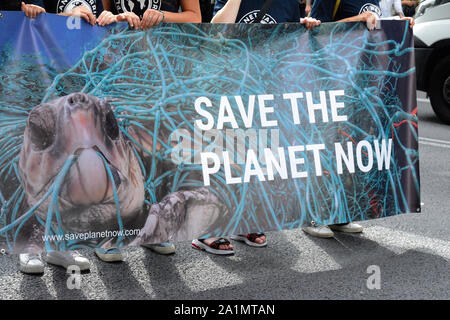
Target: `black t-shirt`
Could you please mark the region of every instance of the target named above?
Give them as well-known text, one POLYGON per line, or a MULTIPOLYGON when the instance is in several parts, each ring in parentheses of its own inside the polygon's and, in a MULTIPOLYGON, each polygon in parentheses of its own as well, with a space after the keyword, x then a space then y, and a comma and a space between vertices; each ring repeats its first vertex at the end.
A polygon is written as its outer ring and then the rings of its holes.
MULTIPOLYGON (((272 23, 295 22, 300 22, 300 10, 298 0, 279 0, 277 1, 273 1, 269 9, 261 21, 261 23, 272 23)), ((265 0, 242 0, 241 3, 236 20, 236 23, 252 23, 257 17, 258 13, 265 3, 265 0)), ((227 0, 215 0, 214 15, 227 3, 227 0)))
POLYGON ((133 12, 142 19, 143 15, 147 9, 159 10, 177 13, 180 8, 181 0, 110 0, 112 3, 112 13, 117 14, 127 12, 133 12))
POLYGON ((21 9, 21 2, 23 1, 17 0, 0 0, 0 10, 7 11, 20 11, 21 9))
POLYGON ((374 12, 379 18, 381 15, 381 11, 379 7, 379 0, 341 0, 335 16, 333 19, 333 13, 336 4, 336 0, 321 0, 319 1, 314 1, 314 3, 311 12, 311 17, 321 20, 321 22, 327 22, 336 21, 347 18, 351 17, 356 16, 366 11, 374 12))
POLYGON ((57 14, 72 11, 76 6, 83 5, 90 9, 93 14, 98 17, 103 11, 103 7, 102 0, 42 0, 40 1, 31 1, 38 5, 43 6, 48 13, 52 13, 57 14), (43 4, 38 3, 43 1, 43 4))

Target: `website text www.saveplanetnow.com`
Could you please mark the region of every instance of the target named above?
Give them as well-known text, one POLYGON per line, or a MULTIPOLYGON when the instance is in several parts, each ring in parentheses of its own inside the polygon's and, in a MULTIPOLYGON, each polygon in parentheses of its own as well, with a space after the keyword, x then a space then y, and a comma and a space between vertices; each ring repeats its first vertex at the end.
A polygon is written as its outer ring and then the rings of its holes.
POLYGON ((43 235, 43 241, 58 241, 81 240, 86 240, 106 238, 137 236, 140 234, 140 229, 131 229, 129 230, 120 230, 95 232, 73 233, 50 235, 43 235))

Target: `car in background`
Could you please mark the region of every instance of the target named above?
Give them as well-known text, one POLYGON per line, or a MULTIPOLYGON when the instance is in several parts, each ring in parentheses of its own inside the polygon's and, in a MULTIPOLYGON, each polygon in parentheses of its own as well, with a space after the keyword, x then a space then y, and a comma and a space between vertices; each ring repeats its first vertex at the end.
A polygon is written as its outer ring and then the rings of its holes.
POLYGON ((414 30, 414 38, 416 69, 417 85, 418 90, 425 91, 430 98, 432 107, 438 118, 445 123, 450 124, 450 0, 425 0, 420 3, 416 9, 414 30))

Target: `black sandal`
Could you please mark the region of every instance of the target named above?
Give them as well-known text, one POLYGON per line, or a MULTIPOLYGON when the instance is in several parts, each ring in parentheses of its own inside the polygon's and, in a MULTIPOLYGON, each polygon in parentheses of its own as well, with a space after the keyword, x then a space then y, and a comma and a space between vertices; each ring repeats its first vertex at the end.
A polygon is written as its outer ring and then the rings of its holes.
POLYGON ((208 245, 203 241, 206 239, 194 239, 192 242, 192 246, 197 249, 206 251, 207 252, 218 255, 229 255, 234 254, 234 249, 224 250, 226 249, 220 249, 220 245, 229 245, 230 243, 227 239, 223 238, 219 238, 211 243, 212 244, 208 245))
POLYGON ((250 233, 245 236, 246 235, 235 235, 231 236, 231 239, 243 242, 250 246, 255 247, 263 247, 267 246, 267 238, 266 236, 266 241, 262 243, 259 243, 255 242, 256 238, 258 238, 266 235, 263 233, 250 233))

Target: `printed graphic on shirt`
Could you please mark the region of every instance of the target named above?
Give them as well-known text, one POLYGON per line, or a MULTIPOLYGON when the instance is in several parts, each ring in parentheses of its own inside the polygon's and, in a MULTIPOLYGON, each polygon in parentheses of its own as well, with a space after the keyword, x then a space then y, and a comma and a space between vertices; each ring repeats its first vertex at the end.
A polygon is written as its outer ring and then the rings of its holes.
POLYGON ((371 3, 365 3, 361 8, 359 14, 363 13, 368 11, 374 13, 380 17, 381 17, 381 10, 378 6, 371 3))
MULTIPOLYGON (((274 1, 262 19, 261 23, 268 24, 291 22, 299 22, 300 18, 300 10, 298 0, 282 0, 278 1, 274 1)), ((254 23, 259 11, 262 9, 266 1, 264 0, 242 0, 236 18, 236 22, 243 23, 254 23)), ((215 0, 214 11, 214 15, 226 5, 227 0, 215 0)))
POLYGON ((81 5, 83 5, 88 8, 92 12, 95 14, 97 13, 97 1, 95 0, 59 0, 57 4, 57 13, 61 13, 68 12, 72 10, 81 5))
POLYGON ((145 12, 148 9, 160 10, 161 6, 161 0, 115 0, 115 5, 117 12, 135 12, 136 14, 145 12))
POLYGON ((311 15, 312 17, 325 22, 338 21, 347 18, 353 17, 365 12, 370 12, 377 16, 381 16, 381 11, 378 0, 342 0, 338 2, 337 0, 323 0, 319 1, 315 1, 312 8, 311 15), (338 5, 336 13, 336 5, 338 5))
MULTIPOLYGON (((241 19, 237 22, 242 23, 254 23, 260 10, 253 10, 253 11, 246 13, 248 14, 243 15, 241 19)), ((276 24, 277 22, 273 17, 266 13, 260 22, 260 23, 267 24, 276 24)))

